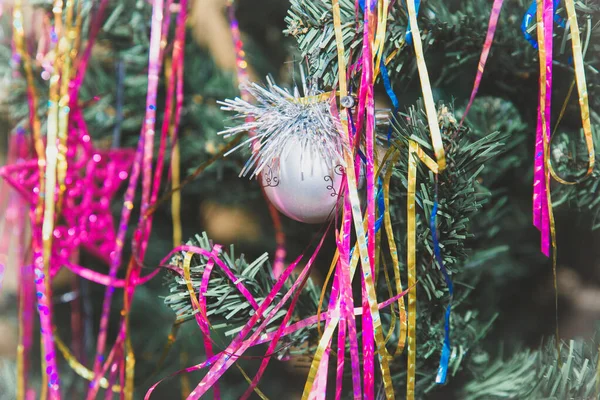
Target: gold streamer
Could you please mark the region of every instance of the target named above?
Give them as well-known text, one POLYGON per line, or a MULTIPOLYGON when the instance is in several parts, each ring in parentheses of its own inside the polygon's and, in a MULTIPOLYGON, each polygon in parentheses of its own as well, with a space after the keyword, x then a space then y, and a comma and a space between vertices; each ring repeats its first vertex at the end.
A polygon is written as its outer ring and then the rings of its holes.
POLYGON ((414 399, 415 394, 416 356, 416 313, 417 309, 416 298, 416 195, 417 163, 417 158, 421 161, 436 174, 439 172, 437 164, 431 159, 415 141, 410 140, 409 144, 408 163, 407 218, 407 255, 408 285, 411 289, 408 294, 408 330, 407 334, 408 354, 407 379, 407 399, 414 399))
MULTIPOLYGON (((67 362, 71 369, 81 377, 91 382, 94 378, 94 372, 90 370, 80 363, 76 358, 71 352, 59 336, 55 334, 55 342, 59 351, 60 351, 67 362)), ((107 379, 104 377, 99 378, 99 384, 101 388, 107 389, 109 384, 107 379)), ((116 393, 121 393, 121 385, 116 384, 111 386, 111 390, 116 393)))
POLYGON ((421 83, 423 96, 431 135, 433 147, 439 170, 441 173, 446 167, 445 153, 444 151, 440 129, 438 123, 437 113, 427 70, 424 58, 420 33, 417 22, 415 6, 414 0, 407 0, 407 4, 411 27, 416 59, 421 83))
MULTIPOLYGON (((576 13, 573 0, 565 0, 565 6, 567 13, 570 27, 572 44, 573 58, 577 86, 579 97, 579 101, 583 130, 585 140, 588 151, 588 168, 586 173, 582 178, 571 181, 564 180, 557 175, 552 167, 550 158, 547 161, 547 166, 553 178, 561 184, 569 185, 573 185, 578 183, 592 174, 595 163, 595 154, 589 110, 589 105, 582 50, 581 46, 580 35, 576 13)), ((543 52, 540 46, 540 54, 543 52)), ((568 95, 567 100, 570 96, 570 90, 568 95)), ((538 17, 538 26, 539 24, 539 15, 538 17)), ((538 11, 540 7, 538 3, 538 11)), ((538 37, 539 35, 539 27, 538 29, 538 37)))
MULTIPOLYGON (((195 253, 190 251, 191 252, 187 252, 184 258, 183 266, 184 278, 190 299, 195 309, 197 309, 202 315, 205 320, 208 321, 206 314, 204 314, 202 308, 201 308, 196 295, 191 278, 191 264, 192 258, 195 253)), ((242 374, 248 383, 251 385, 252 381, 243 369, 236 363, 235 365, 242 374)), ((269 400, 256 385, 253 389, 262 400, 269 400)))
MULTIPOLYGON (((401 279, 397 249, 394 238, 391 220, 389 202, 389 189, 391 177, 395 163, 399 160, 400 152, 396 151, 393 155, 385 175, 383 187, 384 193, 384 202, 385 206, 384 221, 387 238, 393 265, 395 287, 398 294, 402 292, 402 288, 401 279)), ((404 297, 400 297, 398 300, 399 311, 400 315, 400 332, 396 349, 394 353, 394 356, 401 354, 404 348, 406 340, 407 320, 404 297)), ((393 328, 390 328, 390 332, 393 332, 393 328)))
POLYGON ((378 23, 376 36, 375 41, 373 48, 375 53, 375 59, 374 82, 377 77, 380 71, 380 67, 381 61, 383 54, 386 32, 387 23, 390 0, 383 0, 378 3, 378 23))
MULTIPOLYGON (((39 194, 44 193, 44 179, 45 155, 44 144, 41 135, 41 125, 37 113, 38 105, 38 101, 33 72, 31 64, 31 58, 25 47, 24 32, 24 25, 22 7, 22 0, 15 0, 13 11, 13 36, 16 50, 20 57, 22 62, 26 77, 28 94, 31 101, 30 118, 32 125, 30 128, 33 138, 34 146, 38 160, 39 174, 39 194)), ((37 206, 35 211, 36 223, 41 222, 43 207, 43 196, 39 195, 37 206)))
POLYGON ((56 61, 62 58, 62 69, 60 75, 60 83, 58 109, 57 134, 59 142, 58 146, 57 163, 57 179, 59 190, 58 194, 57 209, 59 214, 62 207, 63 198, 66 188, 65 181, 67 169, 67 135, 69 114, 70 110, 69 105, 70 98, 69 93, 69 87, 72 63, 76 53, 73 48, 75 38, 79 36, 75 28, 73 19, 74 15, 74 4, 75 0, 67 0, 66 5, 66 18, 65 22, 66 28, 65 34, 59 39, 56 61))
MULTIPOLYGON (((44 179, 43 181, 45 162, 44 145, 41 138, 40 127, 40 122, 36 111, 38 107, 38 101, 31 64, 31 59, 25 48, 24 33, 24 24, 22 8, 22 0, 15 0, 13 10, 13 37, 16 51, 22 62, 26 78, 28 95, 31 101, 30 118, 31 124, 30 129, 32 134, 35 150, 38 158, 39 176, 38 180, 40 193, 44 192, 44 179)), ((23 337, 24 333, 24 328, 23 323, 25 319, 23 316, 25 300, 25 295, 32 295, 31 293, 27 294, 20 290, 21 294, 19 301, 19 322, 17 356, 17 380, 16 384, 17 392, 17 400, 24 400, 26 390, 24 372, 25 365, 23 337)), ((42 212, 42 196, 38 196, 38 202, 35 211, 35 222, 40 223, 42 212)))
MULTIPOLYGON (((416 180, 417 164, 414 156, 419 148, 416 142, 410 141, 409 145, 408 162, 408 167, 407 216, 407 256, 408 286, 411 287, 415 285, 416 281, 416 217, 415 213, 416 193, 416 180)), ((407 377, 407 399, 410 400, 414 399, 414 395, 416 364, 416 285, 408 294, 408 330, 407 334, 408 354, 407 377)))
MULTIPOLYGON (((173 224, 173 245, 178 246, 182 241, 181 209, 181 195, 180 191, 173 191, 171 209, 173 224)), ((171 161, 172 188, 174 189, 180 186, 180 156, 179 141, 176 141, 173 147, 173 153, 171 161)), ((173 137, 173 129, 171 129, 171 137, 173 137)))
POLYGON ((416 59, 421 83, 424 102, 436 161, 427 156, 417 142, 411 140, 409 144, 407 210, 408 214, 407 227, 407 254, 408 286, 412 288, 408 295, 408 330, 407 334, 408 350, 407 383, 407 400, 413 400, 415 395, 416 369, 416 237, 416 184, 417 172, 415 155, 435 174, 442 172, 446 167, 445 153, 428 73, 424 58, 420 33, 418 26, 414 0, 407 0, 408 13, 411 26, 416 59))

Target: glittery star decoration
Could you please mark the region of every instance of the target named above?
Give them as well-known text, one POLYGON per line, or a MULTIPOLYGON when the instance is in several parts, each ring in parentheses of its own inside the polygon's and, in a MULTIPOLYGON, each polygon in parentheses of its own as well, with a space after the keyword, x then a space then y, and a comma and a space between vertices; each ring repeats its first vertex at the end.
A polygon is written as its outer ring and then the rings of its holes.
MULTIPOLYGON (((108 264, 115 245, 116 236, 113 218, 110 208, 111 201, 122 183, 128 176, 135 152, 130 149, 99 150, 94 148, 89 135, 84 130, 74 129, 69 134, 67 157, 68 165, 65 180, 65 190, 61 217, 57 222, 54 232, 51 273, 55 274, 64 265, 70 262, 70 258, 76 248, 81 247, 108 264)), ((0 168, 0 176, 21 193, 32 206, 36 204, 39 192, 39 171, 37 158, 23 162, 0 168)))

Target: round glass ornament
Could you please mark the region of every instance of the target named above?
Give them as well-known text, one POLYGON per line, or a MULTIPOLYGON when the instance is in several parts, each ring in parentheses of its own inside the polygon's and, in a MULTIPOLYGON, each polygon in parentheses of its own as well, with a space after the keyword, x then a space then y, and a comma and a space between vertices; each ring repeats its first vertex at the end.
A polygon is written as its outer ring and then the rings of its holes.
MULTIPOLYGON (((343 189, 345 170, 341 162, 332 162, 324 159, 315 142, 301 143, 295 140, 289 140, 282 149, 280 157, 275 158, 266 163, 259 177, 262 186, 268 199, 283 214, 297 221, 312 224, 325 222, 335 214, 337 209, 341 209, 340 193, 343 189)), ((364 170, 362 167, 359 179, 359 188, 364 184, 364 170)))

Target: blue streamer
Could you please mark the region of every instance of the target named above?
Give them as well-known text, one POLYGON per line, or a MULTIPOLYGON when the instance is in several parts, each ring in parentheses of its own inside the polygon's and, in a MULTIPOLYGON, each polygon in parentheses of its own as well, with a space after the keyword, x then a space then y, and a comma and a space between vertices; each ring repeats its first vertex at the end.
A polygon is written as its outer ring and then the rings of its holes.
MULTIPOLYGON (((412 44, 412 35, 410 23, 410 19, 408 22, 406 31, 405 36, 405 42, 410 45, 412 44)), ((415 0, 415 6, 416 16, 418 16, 420 5, 420 0, 415 0)))
MULTIPOLYGON (((524 38, 532 45, 534 49, 538 49, 538 44, 536 39, 531 35, 527 31, 527 29, 536 16, 537 10, 537 4, 536 0, 533 0, 532 4, 526 12, 522 21, 521 28, 524 38)), ((558 7, 560 3, 560 0, 553 0, 554 20, 560 27, 565 28, 566 24, 565 20, 559 15, 557 13, 558 7)))
MULTIPOLYGON (((359 6, 362 12, 363 11, 364 13, 365 5, 365 0, 359 0, 359 6)), ((376 1, 372 1, 371 6, 371 11, 374 10, 375 6, 377 3, 376 1)))
POLYGON ((383 193, 383 183, 381 179, 382 178, 378 178, 378 183, 377 194, 376 199, 378 207, 378 217, 375 223, 375 232, 377 233, 380 229, 382 225, 383 220, 385 211, 385 205, 383 193))
POLYGON ((437 221, 436 219, 438 207, 438 190, 437 177, 436 175, 434 202, 431 213, 430 224, 434 248, 434 255, 446 282, 450 296, 450 300, 445 313, 445 322, 444 324, 445 334, 440 363, 437 373, 436 380, 436 384, 444 384, 446 381, 449 361, 451 353, 450 342, 450 320, 453 297, 454 290, 452 281, 445 267, 441 254, 437 232, 437 221))
MULTIPOLYGON (((396 115, 399 109, 399 102, 393 90, 390 80, 389 76, 388 71, 385 65, 383 56, 380 63, 380 69, 383 82, 386 92, 392 103, 394 107, 394 115, 396 115)), ((387 133, 388 144, 391 138, 392 126, 391 123, 387 133)))

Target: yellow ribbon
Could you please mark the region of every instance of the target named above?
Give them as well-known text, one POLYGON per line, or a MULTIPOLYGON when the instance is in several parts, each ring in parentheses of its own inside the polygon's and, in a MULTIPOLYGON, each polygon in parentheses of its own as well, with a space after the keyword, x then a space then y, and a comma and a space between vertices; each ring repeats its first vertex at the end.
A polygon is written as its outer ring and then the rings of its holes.
MULTIPOLYGON (((71 352, 59 336, 55 335, 55 342, 59 351, 60 351, 70 367, 81 377, 91 382, 94 378, 94 372, 90 370, 80 363, 76 358, 71 352)), ((104 377, 99 378, 99 384, 101 388, 107 389, 109 384, 107 379, 104 377)), ((117 384, 110 387, 113 392, 117 393, 121 393, 121 386, 117 384)))
MULTIPOLYGON (((59 127, 58 105, 59 99, 59 82, 61 78, 61 69, 59 65, 60 55, 64 48, 64 41, 61 39, 55 52, 53 72, 50 79, 47 124, 47 130, 45 182, 43 200, 44 204, 42 226, 42 245, 45 294, 50 302, 51 296, 51 287, 50 260, 52 253, 53 229, 54 231, 56 203, 54 198, 57 178, 57 164, 59 160, 57 142, 59 127)), ((62 1, 56 0, 53 6, 53 11, 55 19, 55 31, 59 36, 62 30, 62 1)), ((41 400, 46 398, 48 389, 47 374, 42 373, 42 386, 40 396, 41 400)), ((47 364, 45 355, 41 359, 42 371, 46 371, 47 364)), ((47 350, 43 344, 43 339, 41 339, 42 355, 47 350)))
MULTIPOLYGON (((25 48, 24 31, 24 24, 22 8, 22 0, 15 0, 13 10, 13 39, 15 44, 15 48, 23 64, 27 85, 28 94, 31 101, 30 118, 31 124, 30 129, 32 134, 34 145, 38 160, 39 174, 39 188, 41 194, 44 190, 44 172, 45 162, 44 145, 41 137, 40 128, 41 124, 37 115, 38 101, 31 63, 31 58, 25 48)), ((24 367, 24 328, 23 323, 25 319, 23 316, 24 311, 24 299, 25 295, 21 290, 21 295, 19 301, 19 325, 17 355, 17 400, 24 400, 26 388, 25 386, 24 367)), ((38 202, 35 211, 35 223, 41 222, 43 200, 42 196, 38 196, 38 202)), ((45 373, 41 375, 46 379, 45 373)))
MULTIPOLYGON (((41 135, 41 125, 37 114, 38 104, 38 100, 34 77, 31 62, 31 58, 25 47, 24 32, 24 24, 22 8, 22 0, 15 0, 13 11, 13 36, 16 50, 19 55, 22 62, 25 73, 28 93, 32 103, 30 109, 32 125, 30 128, 33 138, 34 146, 38 160, 39 174, 39 193, 44 193, 44 180, 45 158, 44 144, 41 135)), ((43 198, 40 194, 35 212, 36 223, 41 222, 43 207, 43 198)))
MULTIPOLYGON (((69 92, 69 85, 71 78, 71 68, 76 52, 73 47, 75 39, 79 36, 73 20, 74 14, 74 0, 67 0, 66 5, 66 21, 65 19, 66 31, 59 41, 56 61, 62 58, 62 70, 60 73, 60 83, 57 115, 57 134, 59 142, 58 146, 57 163, 57 178, 59 189, 57 205, 57 209, 59 213, 62 208, 62 204, 64 193, 66 189, 65 181, 67 169, 67 148, 68 122, 70 109, 69 104, 70 99, 69 92)), ((58 64, 54 67, 58 70, 58 64)))
MULTIPOLYGON (((562 184, 569 185, 574 185, 592 174, 595 163, 595 154, 589 110, 589 105, 587 89, 580 35, 576 13, 573 0, 565 0, 565 7, 567 12, 571 34, 574 67, 579 98, 579 102, 583 129, 584 136, 588 152, 588 168, 586 173, 582 178, 572 181, 568 181, 558 176, 552 167, 551 160, 547 159, 547 165, 551 175, 557 181, 562 184)), ((567 100, 570 96, 573 86, 571 86, 567 100)), ((561 112, 561 116, 564 111, 564 106, 561 112)))
POLYGON ((423 52, 420 31, 418 27, 414 0, 407 0, 407 4, 411 27, 417 65, 421 83, 423 96, 434 152, 437 162, 437 167, 441 173, 446 167, 445 153, 443 146, 441 134, 438 121, 436 108, 434 103, 433 96, 423 52))
POLYGON ((424 102, 436 160, 431 159, 415 141, 409 140, 407 216, 407 256, 408 286, 412 288, 408 295, 408 340, 407 393, 407 400, 413 400, 415 395, 416 369, 416 278, 416 190, 417 167, 415 156, 424 163, 435 174, 442 172, 446 167, 446 161, 438 119, 427 69, 424 58, 420 33, 417 22, 414 0, 407 0, 408 12, 411 26, 416 59, 421 83, 424 102))
POLYGON ((409 143, 408 164, 407 216, 407 255, 408 285, 411 289, 408 294, 408 340, 407 393, 407 399, 414 399, 415 394, 416 356, 416 310, 417 312, 416 284, 417 280, 416 275, 416 191, 417 169, 417 158, 424 163, 436 174, 440 171, 434 160, 429 157, 417 143, 411 139, 409 143))
MULTIPOLYGON (((384 193, 384 201, 385 207, 384 222, 393 265, 395 287, 398 294, 402 292, 402 288, 401 279, 397 249, 394 238, 391 220, 389 202, 389 189, 391 177, 395 163, 399 160, 400 152, 396 151, 393 155, 385 175, 383 187, 384 193)), ((407 318, 404 297, 399 297, 398 302, 400 317, 400 331, 394 356, 401 354, 404 348, 406 340, 407 322, 407 318)), ((394 323, 390 328, 390 333, 392 333, 394 328, 394 323)), ((411 292, 415 289, 413 288, 411 292)))
POLYGON ((377 77, 380 71, 380 65, 383 54, 386 32, 388 13, 390 2, 389 0, 383 0, 378 3, 378 20, 377 31, 375 40, 373 48, 375 57, 374 68, 375 66, 374 75, 374 82, 377 77))

